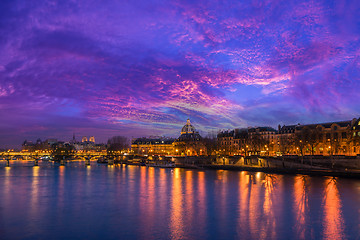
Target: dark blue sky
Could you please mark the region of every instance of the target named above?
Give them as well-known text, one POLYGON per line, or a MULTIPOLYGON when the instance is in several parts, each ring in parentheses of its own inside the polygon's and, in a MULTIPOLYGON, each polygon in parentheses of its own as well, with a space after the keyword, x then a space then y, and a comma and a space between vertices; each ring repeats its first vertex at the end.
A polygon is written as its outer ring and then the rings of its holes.
POLYGON ((355 1, 192 1, 102 1, 19 1, 0 1, 0 147, 20 145, 24 139, 32 140, 53 137, 65 140, 70 139, 74 131, 78 137, 94 135, 98 141, 104 141, 114 135, 138 136, 159 135, 176 136, 188 117, 204 135, 209 131, 239 127, 318 122, 352 119, 359 116, 360 55, 360 1, 355 1))

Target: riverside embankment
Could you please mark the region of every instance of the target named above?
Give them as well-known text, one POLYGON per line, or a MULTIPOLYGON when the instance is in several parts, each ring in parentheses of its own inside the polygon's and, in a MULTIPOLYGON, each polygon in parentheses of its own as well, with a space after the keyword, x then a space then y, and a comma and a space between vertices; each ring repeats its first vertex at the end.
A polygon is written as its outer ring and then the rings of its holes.
POLYGON ((238 171, 257 171, 268 173, 293 174, 319 175, 324 176, 346 177, 355 178, 360 178, 360 157, 342 156, 311 156, 281 156, 277 157, 255 156, 249 156, 245 157, 241 156, 228 156, 194 157, 172 157, 178 167, 210 169, 218 169, 238 171))
POLYGON ((339 155, 335 156, 321 156, 317 155, 307 156, 300 156, 288 155, 286 156, 271 157, 267 156, 183 156, 168 156, 164 157, 152 156, 129 156, 123 161, 119 162, 115 161, 114 163, 121 163, 131 165, 144 165, 144 163, 150 159, 153 161, 173 161, 179 168, 227 170, 271 173, 286 174, 299 174, 341 177, 356 178, 360 178, 360 156, 343 156, 339 155))

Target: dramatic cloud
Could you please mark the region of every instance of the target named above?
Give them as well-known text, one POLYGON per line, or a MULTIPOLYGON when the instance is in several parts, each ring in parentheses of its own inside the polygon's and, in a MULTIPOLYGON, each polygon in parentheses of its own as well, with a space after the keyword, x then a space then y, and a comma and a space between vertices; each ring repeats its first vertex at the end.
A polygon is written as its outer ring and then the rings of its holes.
POLYGON ((153 135, 177 136, 181 127, 189 116, 202 134, 215 130, 239 127, 317 122, 322 121, 345 120, 359 116, 360 106, 357 102, 360 82, 360 32, 359 23, 360 3, 356 1, 283 1, 162 1, 158 0, 120 1, 5 1, 0 2, 0 147, 20 145, 25 138, 30 139, 54 137, 65 140, 71 138, 73 131, 79 136, 94 135, 101 142, 114 135, 126 135, 130 137, 153 135))

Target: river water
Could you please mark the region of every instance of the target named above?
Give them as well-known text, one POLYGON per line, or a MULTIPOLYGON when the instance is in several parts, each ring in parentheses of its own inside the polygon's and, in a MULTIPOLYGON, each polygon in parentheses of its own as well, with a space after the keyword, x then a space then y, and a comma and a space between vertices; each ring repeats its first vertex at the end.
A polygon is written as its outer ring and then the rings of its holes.
POLYGON ((87 168, 83 162, 75 162, 62 166, 51 163, 40 163, 40 167, 32 167, 33 162, 13 163, 9 167, 5 167, 5 163, 0 163, 0 239, 241 239, 360 239, 360 180, 328 177, 313 177, 301 175, 284 175, 217 170, 164 169, 135 166, 113 166, 101 165, 93 162, 87 168))

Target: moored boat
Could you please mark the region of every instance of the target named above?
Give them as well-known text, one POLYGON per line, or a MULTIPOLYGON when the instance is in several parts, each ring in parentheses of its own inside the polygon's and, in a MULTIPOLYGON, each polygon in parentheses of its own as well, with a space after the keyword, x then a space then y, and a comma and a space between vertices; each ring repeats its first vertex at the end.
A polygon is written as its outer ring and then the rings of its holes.
POLYGON ((154 161, 148 160, 145 165, 148 167, 155 167, 168 168, 172 168, 176 167, 174 162, 173 161, 161 160, 154 161))

